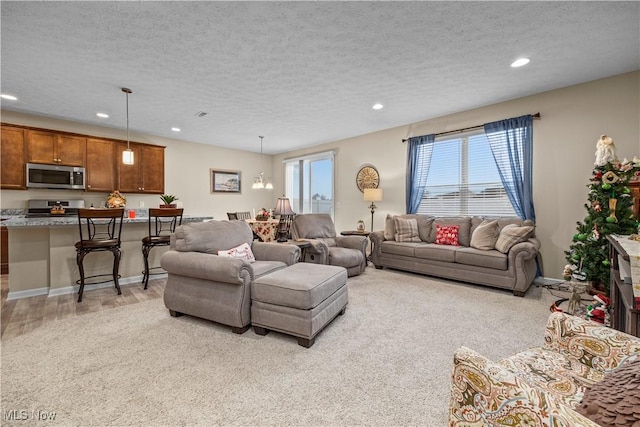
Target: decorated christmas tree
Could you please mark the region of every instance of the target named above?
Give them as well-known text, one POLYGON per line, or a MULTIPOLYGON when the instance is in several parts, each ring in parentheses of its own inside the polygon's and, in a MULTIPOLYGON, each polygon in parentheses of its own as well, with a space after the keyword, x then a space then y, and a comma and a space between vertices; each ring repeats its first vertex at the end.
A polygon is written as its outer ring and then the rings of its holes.
MULTIPOLYGON (((615 147, 611 138, 604 135, 598 140, 595 166, 589 184, 588 202, 584 205, 587 211, 587 215, 583 222, 577 222, 577 233, 573 235, 573 241, 569 250, 565 252, 572 278, 589 281, 595 290, 608 291, 610 275, 610 262, 608 258, 608 243, 606 236, 610 234, 618 234, 625 235, 635 233, 638 225, 633 217, 633 202, 628 184, 630 178, 640 171, 640 160, 634 157, 633 161, 624 160, 619 162, 615 156, 615 147)), ((565 279, 568 272, 564 271, 565 279)))

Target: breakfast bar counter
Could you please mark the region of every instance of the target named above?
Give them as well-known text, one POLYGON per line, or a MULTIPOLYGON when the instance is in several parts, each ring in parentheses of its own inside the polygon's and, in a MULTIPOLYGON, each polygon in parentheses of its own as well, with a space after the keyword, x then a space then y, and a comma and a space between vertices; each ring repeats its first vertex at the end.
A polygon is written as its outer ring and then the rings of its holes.
MULTIPOLYGON (((29 218, 24 215, 12 215, 2 217, 2 225, 8 228, 9 264, 9 289, 8 300, 40 295, 52 296, 77 292, 79 275, 76 259, 75 243, 79 240, 78 218, 74 216, 29 218)), ((120 284, 141 282, 144 265, 140 241, 148 234, 148 217, 137 214, 136 218, 125 217, 123 221, 121 241, 120 284)), ((85 258, 85 275, 106 274, 110 272, 113 258, 111 252, 93 253, 85 258)), ((158 266, 160 257, 169 247, 160 247, 150 253, 149 260, 151 266, 158 266)), ((213 219, 209 216, 190 216, 185 214, 181 223, 200 222, 213 219)), ((114 286, 110 283, 92 286, 87 284, 86 291, 99 287, 114 286)))

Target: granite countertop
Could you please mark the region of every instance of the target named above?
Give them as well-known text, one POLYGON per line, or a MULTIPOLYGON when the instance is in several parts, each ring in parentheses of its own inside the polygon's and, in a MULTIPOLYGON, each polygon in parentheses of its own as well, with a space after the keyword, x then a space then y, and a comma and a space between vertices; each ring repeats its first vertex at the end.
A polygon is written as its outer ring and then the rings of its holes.
MULTIPOLYGON (((77 216, 49 217, 42 217, 28 218, 24 215, 14 215, 10 216, 2 216, 0 224, 9 228, 28 227, 47 227, 70 226, 78 226, 78 221, 77 216)), ((182 223, 197 222, 214 219, 212 216, 198 216, 184 215, 182 219, 182 223)), ((136 216, 136 218, 129 218, 125 216, 123 220, 123 224, 148 223, 148 216, 136 216)))

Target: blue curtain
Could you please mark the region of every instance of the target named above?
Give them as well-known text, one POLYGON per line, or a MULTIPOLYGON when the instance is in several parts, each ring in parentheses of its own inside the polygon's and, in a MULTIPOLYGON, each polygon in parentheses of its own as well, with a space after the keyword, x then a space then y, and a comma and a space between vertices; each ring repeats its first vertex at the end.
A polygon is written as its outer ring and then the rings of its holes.
POLYGON ((485 124, 484 129, 487 137, 504 187, 511 203, 518 216, 523 219, 529 219, 535 222, 535 214, 533 202, 532 167, 532 129, 533 115, 526 115, 518 117, 485 124))
POLYGON ((426 183, 433 150, 433 144, 435 140, 435 134, 432 134, 409 138, 408 143, 409 147, 408 156, 406 180, 406 213, 416 213, 423 195, 426 183))

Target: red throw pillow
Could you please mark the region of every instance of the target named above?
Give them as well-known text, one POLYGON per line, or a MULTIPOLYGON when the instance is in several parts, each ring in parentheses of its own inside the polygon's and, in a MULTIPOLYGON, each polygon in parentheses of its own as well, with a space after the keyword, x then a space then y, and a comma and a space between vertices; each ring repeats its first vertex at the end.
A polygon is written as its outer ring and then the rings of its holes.
POLYGON ((437 225, 436 236, 435 244, 459 246, 458 234, 459 236, 459 225, 445 226, 437 225))

